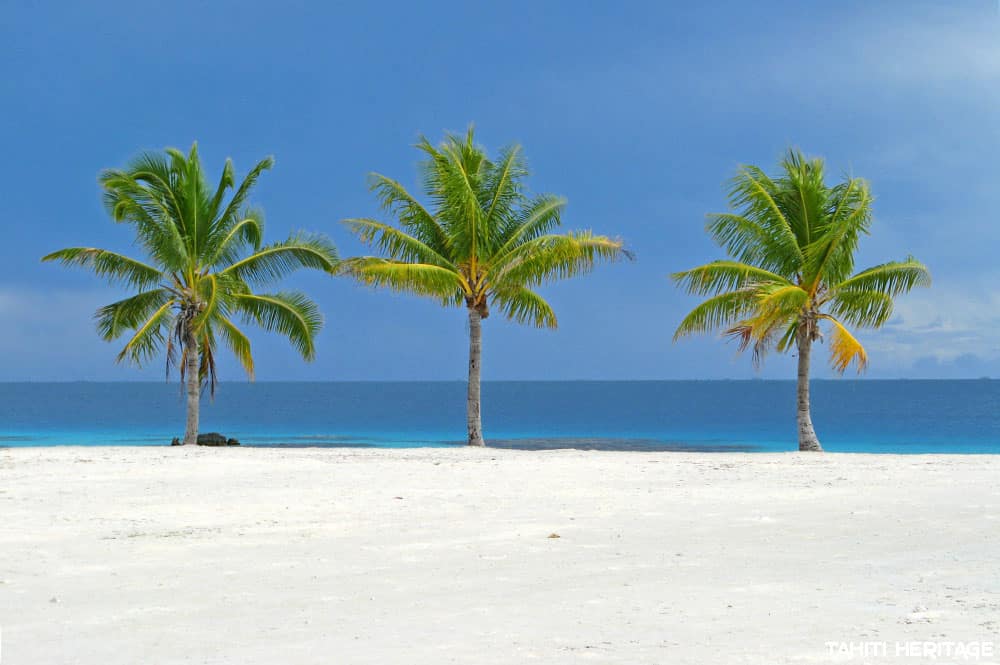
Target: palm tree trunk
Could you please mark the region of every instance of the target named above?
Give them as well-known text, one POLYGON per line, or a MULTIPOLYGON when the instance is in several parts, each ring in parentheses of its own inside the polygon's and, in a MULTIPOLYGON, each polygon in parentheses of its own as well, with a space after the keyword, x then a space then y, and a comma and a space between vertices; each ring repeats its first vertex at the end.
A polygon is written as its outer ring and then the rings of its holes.
POLYGON ((199 427, 200 391, 199 360, 198 345, 195 336, 189 332, 185 337, 185 373, 187 398, 186 417, 186 426, 183 445, 196 445, 199 427))
POLYGON ((798 335, 797 413, 799 451, 822 451, 820 443, 815 432, 811 418, 810 395, 810 359, 812 338, 807 325, 801 325, 798 335))
POLYGON ((469 325, 470 335, 469 358, 469 367, 467 393, 467 412, 468 446, 486 446, 482 436, 481 407, 481 325, 482 319, 481 312, 474 307, 469 307, 469 325))

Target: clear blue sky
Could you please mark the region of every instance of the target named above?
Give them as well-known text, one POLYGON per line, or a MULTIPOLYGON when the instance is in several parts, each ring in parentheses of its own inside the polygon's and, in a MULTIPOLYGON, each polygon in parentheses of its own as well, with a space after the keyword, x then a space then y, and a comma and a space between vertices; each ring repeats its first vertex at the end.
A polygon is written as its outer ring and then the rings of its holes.
MULTIPOLYGON (((159 380, 160 362, 142 371, 113 364, 118 347, 97 339, 91 312, 119 294, 88 274, 39 263, 40 255, 70 244, 130 250, 129 228, 112 225, 102 210, 95 176, 104 167, 119 166, 141 149, 189 145, 196 138, 211 173, 230 155, 241 173, 266 154, 276 155, 276 168, 262 179, 255 199, 267 212, 269 238, 279 238, 295 227, 328 232, 346 256, 362 250, 339 225, 340 218, 377 214, 364 177, 375 169, 415 187, 416 138, 477 125, 479 138, 489 149, 520 141, 534 171, 531 188, 567 196, 566 226, 623 236, 639 259, 544 289, 561 320, 558 332, 520 328, 493 316, 484 328, 485 379, 755 377, 750 361, 718 338, 670 344, 672 330, 694 301, 671 286, 667 273, 721 256, 703 233, 704 213, 724 209, 723 184, 740 162, 772 166, 790 144, 826 158, 832 177, 848 171, 871 180, 877 199, 875 232, 862 244, 862 265, 914 254, 932 267, 935 287, 902 300, 887 330, 862 335, 872 355, 871 377, 974 377, 1000 374, 1000 271, 994 259, 1000 242, 997 196, 1000 179, 1000 26, 996 2, 716 2, 707 3, 639 2, 368 3, 364 2, 63 3, 5 2, 0 23, 0 100, 3 108, 0 210, 5 240, 0 247, 0 380, 159 380)), ((327 318, 315 363, 305 364, 280 340, 255 333, 259 380, 461 379, 466 369, 466 315, 420 299, 370 290, 316 275, 291 280, 317 297, 327 318)), ((792 378, 790 359, 771 357, 760 376, 792 378)), ((242 380, 233 362, 226 360, 222 379, 242 380)))

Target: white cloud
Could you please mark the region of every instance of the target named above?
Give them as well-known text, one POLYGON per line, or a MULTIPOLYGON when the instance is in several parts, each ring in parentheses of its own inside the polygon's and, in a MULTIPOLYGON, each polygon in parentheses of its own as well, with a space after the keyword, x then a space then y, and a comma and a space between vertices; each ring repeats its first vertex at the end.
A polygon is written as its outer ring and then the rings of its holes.
MULTIPOLYGON (((941 363, 951 362, 961 358, 974 356, 985 361, 1000 360, 1000 291, 966 290, 951 286, 936 287, 929 290, 922 290, 899 299, 893 319, 883 330, 873 334, 867 344, 869 351, 883 355, 895 365, 910 367, 922 360, 933 359, 941 363)), ((1000 284, 1000 279, 984 280, 979 284, 1000 284)))

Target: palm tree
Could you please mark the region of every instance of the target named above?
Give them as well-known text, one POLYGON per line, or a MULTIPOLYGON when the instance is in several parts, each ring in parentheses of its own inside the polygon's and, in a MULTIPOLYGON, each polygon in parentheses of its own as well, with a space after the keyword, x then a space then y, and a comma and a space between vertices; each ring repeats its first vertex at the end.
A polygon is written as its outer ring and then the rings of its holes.
POLYGON ((384 211, 396 218, 398 227, 371 219, 349 219, 344 222, 366 243, 388 256, 345 259, 344 272, 367 284, 433 297, 447 306, 466 306, 470 333, 467 406, 468 445, 483 446, 480 398, 481 358, 481 324, 492 308, 499 309, 509 320, 554 329, 558 323, 551 307, 533 288, 545 282, 568 277, 590 270, 598 260, 613 260, 630 256, 620 241, 588 232, 550 233, 560 222, 566 199, 548 194, 528 196, 523 183, 528 174, 519 145, 504 148, 496 161, 491 161, 482 148, 476 145, 471 127, 464 137, 449 134, 437 148, 423 137, 417 146, 426 156, 420 167, 423 185, 431 206, 425 207, 398 182, 380 174, 371 175, 371 187, 384 211))
POLYGON ((812 343, 823 338, 823 328, 829 332, 832 367, 841 374, 854 362, 861 373, 868 363, 866 350, 847 328, 879 328, 891 318, 894 298, 916 286, 930 285, 928 268, 912 257, 854 273, 854 257, 861 235, 869 233, 872 198, 867 181, 851 177, 832 187, 825 185, 823 160, 806 158, 798 151, 790 151, 781 163, 781 174, 772 179, 756 166, 742 167, 732 181, 728 199, 733 212, 708 215, 707 231, 732 258, 671 275, 692 294, 712 296, 688 314, 678 327, 674 338, 721 328, 738 341, 741 351, 751 347, 756 365, 772 347, 781 352, 798 350, 797 411, 799 450, 821 451, 811 418, 809 391, 810 356, 812 343))
POLYGON ((333 272, 338 262, 334 246, 323 236, 296 233, 284 241, 262 246, 263 212, 246 204, 249 195, 259 176, 274 164, 270 157, 259 162, 241 182, 227 203, 226 194, 236 183, 232 160, 227 160, 215 191, 208 187, 195 143, 187 156, 175 149, 167 149, 165 154, 143 153, 124 170, 105 170, 100 177, 106 206, 114 222, 131 224, 149 260, 141 261, 110 251, 88 247, 67 248, 45 256, 42 260, 84 267, 116 284, 137 290, 137 294, 99 309, 95 316, 99 334, 108 342, 133 332, 116 360, 127 360, 141 366, 165 348, 168 377, 171 365, 176 364, 187 392, 187 419, 183 444, 197 443, 200 392, 206 384, 213 395, 216 383, 216 349, 218 338, 232 351, 252 380, 255 369, 249 339, 233 320, 234 316, 285 336, 307 361, 315 357, 314 339, 323 322, 316 304, 298 292, 255 293, 253 287, 270 283, 301 267, 333 272))

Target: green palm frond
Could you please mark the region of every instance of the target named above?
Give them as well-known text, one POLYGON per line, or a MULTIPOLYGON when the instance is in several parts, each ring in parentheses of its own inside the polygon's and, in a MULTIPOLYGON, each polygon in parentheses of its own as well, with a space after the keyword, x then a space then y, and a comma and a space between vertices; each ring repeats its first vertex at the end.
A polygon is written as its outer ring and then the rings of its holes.
POLYGON ((262 284, 274 282, 301 268, 309 268, 331 273, 335 271, 338 263, 336 248, 325 236, 301 233, 291 235, 287 240, 266 246, 247 257, 233 263, 221 271, 220 274, 231 275, 248 282, 262 284))
POLYGON ((451 300, 457 292, 468 291, 467 285, 460 274, 454 270, 437 265, 413 263, 375 257, 357 257, 342 261, 342 270, 346 274, 365 284, 378 287, 384 286, 396 291, 407 292, 451 300))
MULTIPOLYGON (((731 182, 729 197, 731 208, 742 211, 741 217, 751 221, 764 232, 767 244, 759 251, 768 251, 781 262, 773 269, 787 272, 797 270, 804 260, 795 229, 796 224, 790 222, 783 209, 777 204, 782 192, 778 184, 770 179, 762 170, 754 166, 744 166, 731 182)), ((757 241, 756 234, 739 229, 733 231, 741 235, 747 234, 738 241, 744 245, 757 241)))
POLYGON ((785 220, 794 235, 797 247, 803 250, 817 239, 817 230, 824 223, 829 197, 829 191, 824 182, 824 163, 818 159, 807 159, 800 151, 790 150, 785 156, 781 163, 782 174, 774 181, 778 186, 774 196, 777 205, 782 211, 785 220))
POLYGON ((161 270, 142 262, 117 253, 95 248, 75 247, 57 251, 43 257, 42 262, 58 261, 64 264, 89 268, 97 275, 105 278, 114 283, 134 288, 144 289, 158 284, 162 278, 161 270))
POLYGON ((714 213, 707 216, 706 229, 716 243, 738 262, 755 265, 767 270, 787 273, 797 268, 797 258, 782 252, 782 246, 774 240, 774 229, 766 227, 754 220, 739 214, 729 213, 714 213))
POLYGON ((674 336, 675 341, 681 338, 692 334, 713 332, 720 329, 733 327, 754 312, 758 299, 756 291, 748 288, 720 294, 706 300, 693 309, 682 321, 676 330, 674 336))
POLYGON ((381 208, 396 217, 402 227, 419 240, 439 253, 447 253, 450 240, 446 232, 436 220, 399 182, 377 173, 372 173, 370 177, 370 189, 375 193, 381 208))
MULTIPOLYGON (((222 220, 237 220, 241 217, 240 212, 244 207, 250 193, 261 175, 266 171, 271 169, 274 164, 274 158, 269 156, 263 159, 256 164, 245 177, 222 213, 219 218, 222 220)), ((213 206, 217 209, 218 205, 213 206)))
POLYGON ((791 285, 787 279, 773 272, 741 262, 720 260, 686 271, 675 273, 670 277, 682 286, 688 293, 700 295, 716 294, 735 289, 740 289, 752 284, 763 283, 782 285, 791 285))
MULTIPOLYGON (((155 262, 171 269, 183 268, 193 257, 177 221, 181 214, 177 203, 166 181, 160 182, 157 174, 151 181, 143 182, 132 174, 117 170, 104 171, 99 180, 104 190, 105 203, 114 221, 133 224, 136 228, 136 235, 139 242, 147 251, 155 262)), ((165 177, 170 178, 169 172, 165 177)))
POLYGON ((931 276, 926 266, 911 256, 903 261, 884 263, 862 271, 832 287, 831 292, 835 294, 846 292, 879 292, 894 297, 907 292, 916 287, 927 287, 931 285, 931 276))
MULTIPOLYGON (((482 202, 483 212, 483 223, 486 229, 485 237, 493 243, 501 239, 495 229, 501 229, 518 217, 518 211, 523 199, 523 195, 521 182, 528 174, 518 144, 502 149, 495 168, 490 169, 484 179, 483 190, 486 200, 482 202)), ((490 248, 491 252, 496 249, 495 245, 490 248)))
POLYGON ((816 224, 817 237, 805 247, 806 262, 804 266, 804 280, 811 285, 811 291, 815 292, 821 283, 834 284, 846 278, 853 271, 854 258, 861 235, 867 234, 871 223, 871 205, 873 200, 867 184, 859 179, 853 179, 834 189, 831 198, 835 209, 828 219, 816 224))
POLYGON ((95 315, 98 332, 104 341, 111 341, 118 338, 127 331, 139 329, 154 313, 165 305, 173 305, 176 301, 167 289, 155 289, 150 291, 141 292, 135 295, 100 308, 95 315))
POLYGON ((888 294, 875 291, 844 290, 838 292, 830 298, 827 304, 828 311, 837 318, 851 325, 867 328, 879 328, 889 321, 894 311, 893 297, 888 294))
POLYGON ((280 333, 288 339, 305 360, 312 360, 315 355, 314 339, 322 325, 323 320, 315 303, 301 293, 293 292, 283 292, 271 294, 238 294, 233 296, 233 301, 236 308, 266 331, 280 333))
POLYGON ((210 240, 210 244, 206 249, 207 258, 205 262, 210 267, 228 266, 241 258, 243 252, 249 249, 255 252, 259 251, 262 241, 264 221, 263 211, 258 208, 251 208, 241 212, 236 222, 227 228, 220 227, 210 240))
POLYGON ((402 261, 409 261, 437 265, 454 271, 455 267, 443 256, 420 240, 393 226, 370 219, 364 218, 342 220, 359 238, 363 242, 385 253, 402 261))
POLYGON ((510 284, 538 285, 547 282, 568 278, 590 271, 598 261, 615 261, 632 258, 632 253, 624 249, 622 241, 595 235, 590 230, 559 235, 545 235, 522 244, 515 250, 502 257, 503 261, 497 266, 491 266, 487 274, 489 280, 501 289, 510 284))
POLYGON ((544 194, 538 196, 526 203, 523 209, 507 224, 500 231, 500 239, 503 243, 495 253, 494 261, 502 261, 502 257, 522 243, 533 240, 560 225, 561 221, 561 214, 568 201, 563 197, 544 194))
POLYGON ((504 312, 509 319, 521 324, 528 323, 539 328, 557 328, 557 320, 554 312, 548 302, 538 294, 525 287, 519 287, 510 291, 499 291, 495 293, 495 301, 500 310, 504 312))
POLYGON ((227 317, 219 315, 216 319, 221 336, 226 345, 238 360, 251 381, 255 375, 255 367, 249 338, 227 317))
POLYGON ((155 310, 142 324, 135 328, 134 334, 116 358, 119 362, 128 359, 140 367, 157 354, 164 341, 173 319, 172 305, 174 301, 167 301, 155 310))
POLYGON ((227 158, 224 163, 223 170, 221 175, 214 195, 210 204, 211 216, 214 220, 219 217, 218 213, 227 191, 235 185, 235 169, 231 158, 227 158))

